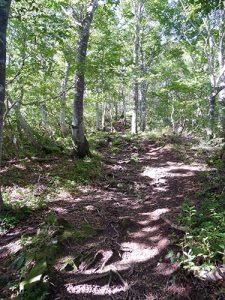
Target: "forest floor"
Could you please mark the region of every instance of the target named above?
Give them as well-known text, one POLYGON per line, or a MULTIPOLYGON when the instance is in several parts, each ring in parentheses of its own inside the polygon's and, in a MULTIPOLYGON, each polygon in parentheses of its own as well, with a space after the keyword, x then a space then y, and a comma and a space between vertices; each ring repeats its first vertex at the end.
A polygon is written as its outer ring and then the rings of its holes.
MULTIPOLYGON (((18 276, 12 266, 6 265, 7 258, 14 253, 18 256, 21 250, 20 238, 22 234, 36 232, 41 223, 45 221, 49 212, 54 212, 59 219, 66 220, 76 228, 80 228, 82 224, 87 224, 93 229, 93 233, 86 239, 80 241, 69 239, 64 243, 56 262, 50 288, 51 294, 49 299, 102 299, 106 300, 115 299, 138 299, 142 300, 165 299, 224 299, 215 295, 215 288, 212 284, 201 281, 183 270, 179 266, 170 256, 172 250, 178 257, 180 249, 176 245, 177 241, 183 234, 182 230, 174 227, 181 210, 183 203, 189 199, 193 202, 197 201, 196 192, 201 191, 204 184, 203 174, 211 171, 205 163, 203 152, 201 154, 186 141, 188 146, 175 146, 169 143, 149 138, 130 139, 120 138, 115 141, 113 136, 106 142, 99 143, 98 150, 101 154, 101 159, 93 164, 87 158, 85 171, 79 165, 74 176, 74 164, 71 159, 63 157, 50 161, 38 161, 8 164, 1 171, 4 183, 4 191, 12 196, 15 201, 22 201, 32 189, 33 203, 44 201, 48 198, 47 204, 29 214, 27 218, 23 218, 14 228, 7 229, 1 234, 0 271, 9 281, 18 276), (83 180, 81 172, 89 172, 89 177, 83 180), (80 180, 80 184, 76 184, 76 176, 80 180)), ((3 289, 0 299, 8 299, 13 289, 8 287, 3 289)))

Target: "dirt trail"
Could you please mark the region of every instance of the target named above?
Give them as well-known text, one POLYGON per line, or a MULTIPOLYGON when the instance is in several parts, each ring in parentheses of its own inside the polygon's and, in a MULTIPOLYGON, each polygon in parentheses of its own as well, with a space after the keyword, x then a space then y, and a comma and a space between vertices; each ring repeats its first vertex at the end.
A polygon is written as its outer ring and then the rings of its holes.
POLYGON ((172 151, 169 147, 162 147, 156 141, 147 140, 129 142, 123 141, 119 152, 113 155, 109 148, 102 149, 104 160, 104 180, 94 186, 87 188, 78 198, 63 196, 54 203, 54 210, 61 216, 67 219, 75 225, 85 221, 92 225, 97 231, 97 235, 82 245, 68 244, 63 255, 79 253, 91 253, 92 259, 77 271, 59 272, 58 282, 63 281, 64 285, 58 285, 58 289, 54 288, 54 299, 134 299, 210 299, 210 288, 196 279, 187 276, 167 257, 169 250, 176 248, 171 238, 171 234, 182 235, 180 231, 174 230, 161 216, 165 216, 174 223, 185 198, 194 198, 195 192, 199 190, 201 186, 199 174, 205 171, 206 167, 198 161, 190 163, 176 151, 172 151))

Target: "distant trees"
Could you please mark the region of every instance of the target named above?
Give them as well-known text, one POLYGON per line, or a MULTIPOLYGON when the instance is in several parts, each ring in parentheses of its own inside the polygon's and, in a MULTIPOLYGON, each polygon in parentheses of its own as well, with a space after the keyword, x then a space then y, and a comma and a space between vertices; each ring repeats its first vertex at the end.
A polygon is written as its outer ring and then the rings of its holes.
POLYGON ((207 70, 210 84, 209 101, 209 127, 208 134, 211 139, 216 134, 215 123, 218 123, 218 128, 222 137, 225 137, 225 62, 225 18, 224 1, 216 0, 210 0, 206 1, 200 0, 195 1, 191 0, 179 0, 183 9, 183 13, 187 19, 186 25, 187 31, 191 32, 188 37, 188 33, 184 38, 189 38, 189 43, 194 45, 203 41, 204 47, 202 50, 202 55, 205 55, 207 59, 207 70), (216 120, 216 106, 218 96, 219 98, 218 122, 216 120))

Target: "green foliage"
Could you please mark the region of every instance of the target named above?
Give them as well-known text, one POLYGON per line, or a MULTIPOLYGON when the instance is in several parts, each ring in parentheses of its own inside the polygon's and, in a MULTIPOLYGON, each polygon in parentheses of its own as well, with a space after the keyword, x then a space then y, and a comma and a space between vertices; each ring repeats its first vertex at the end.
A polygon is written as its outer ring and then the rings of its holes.
POLYGON ((101 173, 101 163, 100 156, 96 154, 93 154, 93 156, 88 158, 86 158, 83 160, 78 160, 75 162, 73 171, 71 175, 71 180, 74 180, 76 183, 81 184, 87 184, 94 180, 95 179, 99 178, 101 173))
POLYGON ((40 196, 34 196, 33 191, 21 191, 18 187, 17 191, 15 188, 14 193, 20 193, 21 198, 20 201, 16 201, 12 199, 9 193, 3 193, 4 203, 4 209, 2 213, 0 215, 0 232, 4 232, 10 228, 14 227, 21 221, 28 218, 32 213, 33 211, 38 210, 44 208, 46 204, 44 198, 40 196))
POLYGON ((202 201, 200 207, 196 207, 186 203, 183 206, 181 222, 187 229, 183 239, 180 243, 183 253, 181 261, 184 267, 198 275, 200 271, 214 266, 224 261, 225 257, 225 246, 224 242, 225 238, 225 194, 217 195, 213 193, 206 192, 199 195, 199 196, 202 201))
POLYGON ((190 3, 192 5, 192 9, 197 12, 202 12, 203 14, 207 14, 211 12, 212 10, 219 9, 223 9, 224 7, 224 2, 220 0, 188 0, 187 3, 188 4, 190 3))
POLYGON ((63 218, 57 218, 54 213, 50 213, 47 217, 45 222, 41 225, 37 233, 34 237, 24 237, 21 242, 23 246, 23 249, 17 257, 13 260, 12 265, 20 274, 19 293, 18 299, 30 300, 31 299, 47 299, 49 287, 49 280, 54 272, 54 265, 58 256, 60 255, 62 248, 61 246, 69 239, 73 239, 77 241, 82 242, 95 235, 95 231, 90 224, 81 224, 80 229, 75 229, 73 225, 63 218))
POLYGON ((17 209, 10 207, 12 206, 5 205, 4 210, 0 215, 0 232, 4 232, 11 228, 16 226, 20 221, 25 219, 29 217, 31 213, 31 210, 27 207, 15 208, 17 209))
POLYGON ((165 138, 166 141, 170 144, 181 145, 183 142, 182 136, 178 134, 170 134, 172 135, 167 135, 165 138))

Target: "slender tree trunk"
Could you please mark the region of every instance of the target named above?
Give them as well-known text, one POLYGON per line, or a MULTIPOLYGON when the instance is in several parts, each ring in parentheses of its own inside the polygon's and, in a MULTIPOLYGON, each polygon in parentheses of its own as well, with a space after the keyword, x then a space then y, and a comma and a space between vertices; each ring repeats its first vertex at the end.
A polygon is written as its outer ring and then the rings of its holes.
MULTIPOLYGON (((33 131, 29 124, 27 123, 25 119, 22 115, 20 109, 22 99, 21 98, 15 106, 15 111, 18 124, 18 126, 22 129, 32 145, 39 150, 43 149, 42 148, 40 145, 40 144, 36 139, 33 133, 33 131)), ((10 98, 8 94, 8 99, 11 104, 12 105, 13 105, 13 101, 10 98)))
POLYGON ((109 110, 110 124, 110 130, 112 133, 114 128, 113 127, 113 114, 112 109, 112 105, 110 102, 109 106, 109 110))
POLYGON ((100 129, 99 114, 99 108, 98 99, 96 102, 96 130, 99 131, 100 129))
POLYGON ((115 115, 115 121, 119 120, 118 119, 118 104, 117 100, 114 101, 115 115))
POLYGON ((214 131, 215 117, 215 106, 216 96, 212 93, 209 98, 209 122, 210 120, 209 134, 208 134, 210 139, 212 139, 214 135, 214 131))
POLYGON ((209 130, 208 135, 210 139, 212 139, 214 134, 215 114, 216 94, 215 96, 214 91, 216 86, 215 67, 215 59, 214 42, 210 26, 210 22, 209 19, 208 19, 205 24, 208 35, 209 47, 209 56, 208 54, 209 64, 210 77, 211 89, 212 89, 211 94, 209 97, 209 130))
POLYGON ((219 95, 219 128, 221 137, 225 138, 225 89, 221 91, 219 95))
POLYGON ((1 191, 1 185, 0 188, 0 212, 3 210, 4 206, 3 199, 1 191))
POLYGON ((105 131, 106 127, 106 111, 107 105, 105 101, 104 102, 102 105, 102 130, 105 131))
POLYGON ((65 64, 65 75, 63 81, 62 79, 61 90, 62 95, 60 101, 60 125, 61 131, 64 136, 67 134, 68 130, 67 126, 66 125, 66 114, 65 110, 66 106, 66 91, 69 77, 70 63, 66 61, 65 64))
POLYGON ((140 128, 143 133, 146 129, 146 99, 148 87, 148 84, 145 78, 147 71, 146 59, 144 55, 143 46, 143 31, 141 36, 140 43, 140 70, 142 79, 140 85, 140 128))
MULTIPOLYGON (((6 74, 6 35, 8 19, 11 2, 10 0, 0 0, 0 166, 2 161, 3 138, 4 115, 5 107, 4 100, 5 102, 5 96, 6 74)), ((4 210, 3 209, 3 200, 1 192, 1 185, 0 188, 0 211, 4 210)))
POLYGON ((135 134, 138 132, 137 123, 138 125, 138 110, 139 90, 138 77, 137 70, 138 72, 139 52, 139 43, 140 25, 140 21, 142 9, 142 3, 139 3, 139 0, 135 0, 134 2, 134 6, 135 24, 134 23, 135 28, 134 49, 133 48, 134 68, 134 74, 135 72, 134 79, 134 83, 133 104, 132 117, 131 128, 131 132, 135 134))
MULTIPOLYGON (((224 28, 225 30, 225 12, 223 11, 221 15, 221 22, 220 31, 219 35, 220 39, 218 50, 219 72, 219 86, 224 85, 225 85, 225 76, 224 72, 225 64, 225 47, 224 43, 225 35, 224 28)), ((225 89, 224 89, 220 91, 219 96, 219 126, 220 134, 224 139, 225 137, 225 89)))
POLYGON ((123 118, 124 126, 126 126, 126 98, 124 90, 124 86, 123 85, 122 92, 122 114, 123 118))
POLYGON ((133 105, 132 118, 131 131, 132 133, 137 134, 138 130, 137 126, 138 118, 138 93, 139 95, 138 87, 138 83, 137 80, 134 84, 134 88, 133 105))
POLYGON ((98 0, 91 0, 89 3, 86 15, 84 19, 83 19, 79 28, 79 39, 77 53, 76 61, 77 63, 77 67, 75 79, 75 96, 73 106, 72 136, 73 141, 74 145, 74 152, 78 157, 83 158, 90 154, 89 145, 84 133, 84 105, 83 100, 84 102, 85 80, 85 67, 87 51, 90 31, 91 24, 93 19, 93 16, 98 4, 98 0))
POLYGON ((140 93, 141 91, 140 108, 141 124, 140 123, 141 130, 143 133, 146 129, 146 97, 147 93, 148 85, 145 79, 141 82, 141 86, 140 93))

